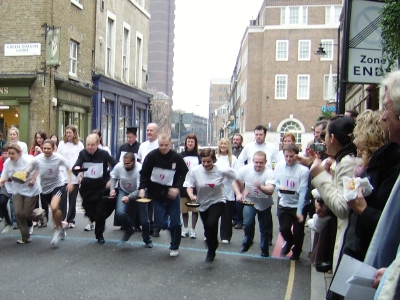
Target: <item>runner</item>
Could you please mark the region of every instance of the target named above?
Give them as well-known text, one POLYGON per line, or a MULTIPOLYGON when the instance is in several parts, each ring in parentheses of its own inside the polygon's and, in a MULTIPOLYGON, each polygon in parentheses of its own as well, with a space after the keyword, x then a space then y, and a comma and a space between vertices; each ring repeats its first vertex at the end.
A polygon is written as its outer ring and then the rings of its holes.
POLYGON ((111 215, 115 208, 115 201, 111 201, 108 199, 102 199, 103 196, 109 195, 109 190, 106 186, 110 178, 108 167, 109 163, 113 168, 118 162, 104 150, 98 149, 99 141, 99 136, 96 134, 90 134, 86 140, 86 149, 80 151, 78 158, 72 170, 78 170, 82 168, 86 169, 83 174, 79 191, 82 197, 82 205, 85 210, 85 215, 92 221, 96 222, 95 231, 96 238, 99 244, 106 244, 103 235, 105 227, 105 220, 111 215))
MULTIPOLYGON (((41 188, 39 183, 36 179, 40 172, 33 172, 22 182, 13 180, 12 185, 13 200, 16 220, 21 233, 21 239, 17 240, 17 244, 24 244, 32 241, 27 221, 42 219, 46 216, 44 210, 40 210, 40 214, 35 214, 34 210, 41 188)), ((9 158, 5 161, 3 171, 0 180, 0 188, 9 179, 11 178, 16 171, 23 172, 26 167, 31 161, 33 157, 22 153, 22 151, 18 144, 14 143, 10 143, 8 150, 9 158)), ((39 212, 39 208, 35 211, 39 212)))
POLYGON ((188 195, 192 201, 197 201, 200 205, 199 209, 201 218, 203 222, 205 235, 208 248, 207 256, 205 261, 210 263, 214 261, 216 250, 218 246, 218 221, 224 210, 226 199, 224 192, 224 179, 227 178, 238 180, 238 173, 233 169, 228 167, 218 166, 214 164, 216 160, 215 152, 210 148, 202 149, 199 155, 201 159, 202 164, 193 168, 188 172, 183 186, 187 188, 188 195), (197 197, 194 193, 194 187, 197 191, 197 197))
POLYGON ((72 173, 67 161, 61 154, 55 153, 55 144, 51 139, 46 139, 43 143, 42 149, 43 153, 36 156, 27 168, 26 171, 27 176, 33 171, 39 171, 40 175, 40 183, 42 187, 41 199, 42 207, 50 205, 52 212, 53 220, 55 227, 53 238, 51 244, 56 245, 60 239, 64 239, 66 235, 65 231, 68 225, 68 222, 62 222, 62 213, 59 207, 62 195, 66 192, 72 191, 74 187, 72 181, 72 173), (66 167, 68 174, 68 185, 66 186, 62 178, 60 171, 61 166, 66 167))

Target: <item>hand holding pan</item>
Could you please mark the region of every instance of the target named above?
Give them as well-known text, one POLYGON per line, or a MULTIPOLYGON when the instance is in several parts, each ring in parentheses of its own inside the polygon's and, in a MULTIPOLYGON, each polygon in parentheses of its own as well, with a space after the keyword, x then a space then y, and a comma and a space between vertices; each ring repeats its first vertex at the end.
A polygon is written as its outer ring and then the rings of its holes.
POLYGON ((81 168, 77 169, 72 169, 72 173, 77 176, 80 172, 84 172, 88 170, 88 168, 81 168))

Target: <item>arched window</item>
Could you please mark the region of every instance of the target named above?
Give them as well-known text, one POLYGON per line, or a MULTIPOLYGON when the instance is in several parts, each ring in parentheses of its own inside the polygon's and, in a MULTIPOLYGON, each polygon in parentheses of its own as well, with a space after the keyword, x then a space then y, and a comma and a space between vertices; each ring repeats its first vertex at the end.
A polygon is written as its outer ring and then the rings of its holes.
POLYGON ((281 126, 280 135, 280 139, 281 141, 284 135, 285 134, 289 132, 293 134, 295 136, 296 140, 296 144, 301 144, 301 137, 302 129, 300 125, 297 122, 293 121, 288 121, 281 126))

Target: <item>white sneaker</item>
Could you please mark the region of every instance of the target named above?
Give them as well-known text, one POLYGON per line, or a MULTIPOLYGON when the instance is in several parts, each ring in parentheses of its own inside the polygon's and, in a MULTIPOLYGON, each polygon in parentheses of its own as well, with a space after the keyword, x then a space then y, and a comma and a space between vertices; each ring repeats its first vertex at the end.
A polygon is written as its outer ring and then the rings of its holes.
POLYGON ((33 224, 30 228, 29 226, 29 234, 32 235, 33 234, 33 230, 34 226, 33 224))
POLYGON ((94 224, 92 223, 91 223, 87 224, 87 225, 84 229, 84 231, 90 231, 94 229, 94 224))
POLYGON ((69 226, 68 222, 64 221, 60 222, 62 223, 62 228, 66 229, 66 228, 70 227, 69 226))
POLYGON ((196 239, 196 234, 194 229, 190 229, 190 233, 189 234, 190 238, 195 239, 196 239))
POLYGON ((222 244, 228 244, 231 242, 228 240, 222 240, 222 242, 221 240, 222 244))
POLYGON ((178 254, 178 250, 171 250, 170 252, 170 256, 173 257, 174 257, 178 256, 179 252, 178 254))
POLYGON ((183 228, 182 231, 181 235, 184 239, 185 238, 189 236, 189 233, 188 228, 183 228))
POLYGON ((4 234, 9 232, 12 228, 12 226, 8 224, 8 226, 7 224, 1 233, 4 234))
POLYGON ((71 228, 75 228, 75 224, 73 223, 69 223, 68 227, 71 228))
POLYGON ((61 234, 62 230, 59 228, 57 229, 55 229, 53 236, 53 238, 51 242, 51 244, 56 245, 59 241, 61 238, 61 234))
POLYGON ((66 229, 64 228, 61 229, 60 238, 62 240, 64 240, 67 234, 66 231, 66 229))

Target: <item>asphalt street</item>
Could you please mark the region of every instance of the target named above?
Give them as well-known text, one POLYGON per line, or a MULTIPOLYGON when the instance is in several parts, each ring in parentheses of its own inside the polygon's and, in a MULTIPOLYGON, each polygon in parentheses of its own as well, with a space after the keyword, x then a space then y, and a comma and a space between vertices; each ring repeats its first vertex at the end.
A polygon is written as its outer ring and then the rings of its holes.
MULTIPOLYGON (((197 239, 183 238, 181 244, 178 257, 170 257, 168 248, 170 240, 169 231, 162 231, 160 237, 153 239, 154 248, 146 249, 139 233, 135 233, 126 244, 119 241, 124 232, 113 226, 113 215, 108 219, 104 236, 106 241, 106 245, 98 245, 93 232, 86 232, 82 229, 87 225, 87 220, 80 211, 76 220, 76 228, 68 229, 66 238, 56 249, 50 245, 53 231, 51 220, 47 228, 35 228, 30 244, 19 245, 15 242, 20 237, 18 229, 0 235, 1 282, 0 287, 0 299, 183 299, 291 299, 295 300, 310 299, 310 265, 307 254, 310 247, 309 234, 307 234, 300 261, 295 262, 278 256, 282 241, 278 236, 278 224, 274 215, 274 244, 270 249, 273 258, 264 258, 260 256, 259 237, 257 233, 254 244, 246 254, 239 253, 244 230, 235 230, 230 244, 220 244, 215 261, 211 264, 205 263, 206 250, 201 219, 196 227, 197 239)), ((1 231, 4 223, 0 223, 1 231)))

